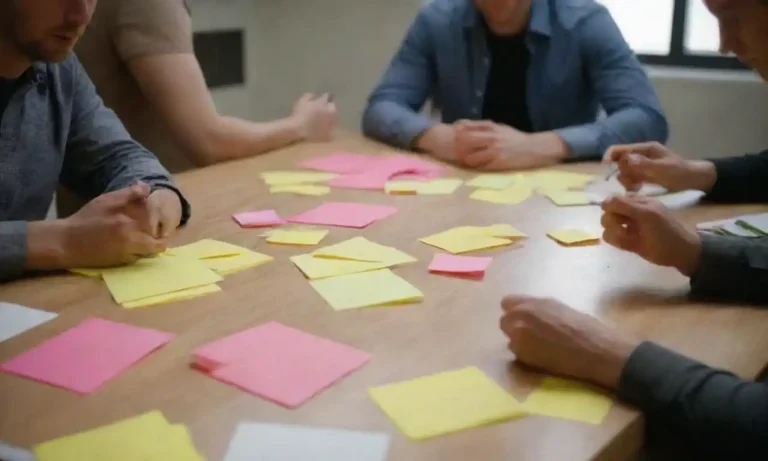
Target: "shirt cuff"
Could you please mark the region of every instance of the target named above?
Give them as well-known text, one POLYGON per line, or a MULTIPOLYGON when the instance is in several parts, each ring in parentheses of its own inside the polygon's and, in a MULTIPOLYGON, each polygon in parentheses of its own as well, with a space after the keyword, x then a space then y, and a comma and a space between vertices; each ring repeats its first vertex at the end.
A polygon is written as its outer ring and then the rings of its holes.
POLYGON ((413 118, 403 119, 393 125, 393 130, 396 141, 398 145, 405 149, 414 149, 417 139, 426 131, 437 124, 436 121, 416 114, 413 118))
POLYGON ((600 131, 599 128, 592 126, 575 126, 554 130, 554 132, 560 136, 569 147, 569 151, 568 160, 581 160, 597 158, 602 156, 599 146, 600 131))
POLYGON ((715 159, 709 160, 714 164, 716 171, 716 181, 712 188, 706 195, 707 200, 715 202, 727 202, 732 200, 733 191, 741 188, 741 183, 743 180, 745 163, 743 157, 733 157, 729 158, 715 159))
POLYGON ((704 366, 697 362, 651 342, 643 342, 633 351, 624 367, 620 378, 618 394, 621 399, 625 400, 645 412, 651 412, 667 403, 674 395, 667 395, 671 389, 673 391, 678 387, 669 385, 675 380, 687 375, 683 373, 692 367, 704 366))
POLYGON ((171 183, 165 182, 151 182, 151 192, 161 188, 170 190, 174 192, 178 197, 181 204, 182 214, 180 222, 179 227, 185 226, 189 220, 191 216, 191 205, 177 187, 171 183))
POLYGON ((27 235, 28 223, 25 221, 11 221, 7 222, 0 222, 0 280, 9 280, 21 276, 24 272, 27 262, 27 235))
POLYGON ((729 266, 738 265, 742 258, 741 246, 734 246, 734 237, 712 235, 707 233, 699 233, 701 240, 701 258, 697 269, 692 275, 690 280, 691 292, 692 296, 700 296, 706 293, 715 294, 722 283, 724 274, 729 266))

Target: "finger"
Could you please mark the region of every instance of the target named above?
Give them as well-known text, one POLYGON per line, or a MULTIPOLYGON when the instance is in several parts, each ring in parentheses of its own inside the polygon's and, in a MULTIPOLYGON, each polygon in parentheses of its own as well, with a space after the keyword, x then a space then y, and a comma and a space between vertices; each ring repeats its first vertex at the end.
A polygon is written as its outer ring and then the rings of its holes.
POLYGON ((603 233, 603 241, 610 245, 625 251, 627 251, 635 253, 637 246, 637 234, 632 234, 624 230, 605 229, 603 233))
POLYGON ((632 220, 624 216, 611 213, 604 213, 601 218, 601 224, 604 229, 609 230, 620 232, 626 232, 631 225, 632 224, 632 220))
POLYGON ((517 307, 521 305, 535 300, 535 298, 531 296, 525 295, 519 294, 521 295, 508 295, 503 298, 501 303, 502 309, 505 313, 509 314, 513 312, 517 307))
POLYGON ((137 182, 131 186, 104 194, 102 197, 103 200, 108 202, 111 206, 116 207, 124 206, 130 203, 146 199, 149 195, 151 191, 150 187, 147 183, 141 182, 137 182))
POLYGON ((327 93, 325 93, 315 98, 315 101, 320 102, 326 104, 330 102, 330 95, 327 93))
POLYGON ((611 197, 605 200, 602 205, 602 209, 607 213, 616 214, 632 220, 642 221, 647 218, 648 213, 645 200, 637 200, 641 197, 631 197, 618 195, 611 197))
POLYGON ((312 101, 315 97, 316 96, 311 93, 305 93, 299 98, 298 102, 302 103, 306 103, 312 101))
POLYGON ((642 186, 643 182, 631 174, 626 172, 621 172, 617 177, 618 182, 629 192, 635 192, 639 191, 642 186))
POLYGON ((164 240, 157 239, 143 232, 134 232, 129 241, 127 251, 129 254, 136 255, 149 256, 156 255, 165 251, 167 247, 164 240))
POLYGON ((170 237, 175 231, 178 227, 180 223, 180 218, 173 213, 163 213, 160 222, 160 236, 162 239, 166 239, 170 237))
POLYGON ((647 142, 645 143, 641 143, 611 146, 607 151, 604 157, 604 161, 611 162, 617 162, 623 157, 632 153, 636 153, 649 158, 658 158, 664 155, 666 149, 660 144, 656 142, 647 142))
POLYGON ((147 210, 148 214, 146 219, 147 219, 149 231, 150 235, 155 238, 160 238, 162 230, 161 225, 162 211, 160 206, 154 202, 148 205, 147 210))
POLYGON ((477 131, 484 132, 493 131, 497 128, 497 124, 491 121, 487 120, 469 120, 463 125, 465 129, 473 131, 477 131))
POLYGON ((489 163, 494 160, 498 156, 494 150, 487 149, 471 152, 464 157, 463 161, 468 167, 478 168, 489 163))

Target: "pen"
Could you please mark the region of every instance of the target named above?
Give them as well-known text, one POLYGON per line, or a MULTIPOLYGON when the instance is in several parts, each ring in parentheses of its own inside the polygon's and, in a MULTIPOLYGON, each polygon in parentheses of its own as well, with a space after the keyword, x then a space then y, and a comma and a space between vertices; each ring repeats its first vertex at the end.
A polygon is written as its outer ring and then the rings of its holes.
POLYGON ((618 172, 618 168, 616 163, 613 162, 609 164, 609 167, 606 175, 605 178, 606 181, 610 180, 611 177, 618 172))

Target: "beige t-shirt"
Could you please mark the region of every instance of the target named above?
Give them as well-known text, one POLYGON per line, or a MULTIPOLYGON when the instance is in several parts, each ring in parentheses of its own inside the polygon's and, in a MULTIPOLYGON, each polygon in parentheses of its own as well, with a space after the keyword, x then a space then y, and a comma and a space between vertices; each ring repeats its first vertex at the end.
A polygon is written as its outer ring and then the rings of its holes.
POLYGON ((192 168, 192 164, 183 154, 168 127, 148 102, 126 64, 132 59, 145 56, 167 54, 193 53, 191 18, 185 0, 100 0, 88 29, 76 47, 75 51, 107 106, 115 111, 133 137, 156 155, 170 172, 175 173, 192 168))

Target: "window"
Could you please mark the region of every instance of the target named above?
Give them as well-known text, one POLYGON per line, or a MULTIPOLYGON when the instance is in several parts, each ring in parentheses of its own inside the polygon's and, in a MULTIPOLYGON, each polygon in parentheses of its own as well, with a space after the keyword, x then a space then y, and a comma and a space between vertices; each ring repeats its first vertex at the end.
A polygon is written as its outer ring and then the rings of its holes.
POLYGON ((745 68, 734 57, 719 55, 719 32, 716 18, 707 9, 703 0, 597 0, 607 7, 628 43, 644 63, 655 65, 664 65, 688 67, 730 69, 741 69, 745 68))

